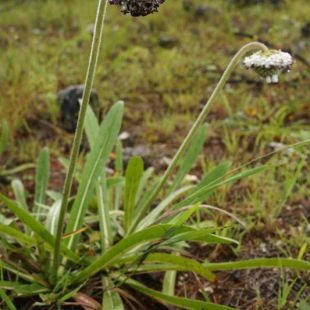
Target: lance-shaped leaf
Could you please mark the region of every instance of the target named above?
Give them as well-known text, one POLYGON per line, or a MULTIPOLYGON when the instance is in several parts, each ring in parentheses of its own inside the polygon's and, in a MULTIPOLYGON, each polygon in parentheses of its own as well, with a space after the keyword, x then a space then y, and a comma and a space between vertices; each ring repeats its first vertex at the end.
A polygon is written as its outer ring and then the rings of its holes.
MULTIPOLYGON (((81 180, 75 200, 71 210, 68 224, 66 229, 66 233, 70 233, 79 229, 82 227, 84 218, 91 198, 94 192, 97 181, 102 169, 105 169, 105 164, 114 145, 118 135, 123 115, 123 102, 119 101, 110 109, 100 127, 95 141, 87 160, 82 176, 81 180)), ((68 247, 72 249, 75 249, 80 235, 72 235, 67 241, 68 247)))

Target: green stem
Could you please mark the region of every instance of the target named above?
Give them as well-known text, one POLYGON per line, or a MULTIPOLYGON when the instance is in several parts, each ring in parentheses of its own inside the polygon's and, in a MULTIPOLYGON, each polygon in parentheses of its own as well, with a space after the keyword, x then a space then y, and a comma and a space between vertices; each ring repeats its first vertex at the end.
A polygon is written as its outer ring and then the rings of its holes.
POLYGON ((173 170, 176 166, 179 160, 191 142, 193 138, 197 132, 211 108, 213 104, 219 95, 224 86, 236 65, 245 54, 250 51, 256 49, 267 51, 269 50, 264 44, 257 42, 251 42, 241 48, 233 58, 226 69, 211 96, 198 117, 192 127, 187 136, 181 145, 178 150, 164 174, 146 203, 144 208, 145 209, 141 210, 140 217, 137 217, 133 223, 128 233, 129 234, 134 230, 141 219, 154 200, 155 200, 161 189, 162 189, 173 170))
POLYGON ((57 280, 57 273, 60 261, 60 247, 63 230, 65 216, 67 209, 68 201, 72 185, 72 183, 82 137, 86 112, 94 79, 99 54, 102 35, 108 0, 105 1, 99 0, 92 43, 88 67, 85 81, 85 85, 76 129, 72 149, 69 166, 64 185, 63 195, 60 210, 57 230, 56 233, 56 240, 54 250, 53 262, 50 280, 52 284, 55 284, 57 280))

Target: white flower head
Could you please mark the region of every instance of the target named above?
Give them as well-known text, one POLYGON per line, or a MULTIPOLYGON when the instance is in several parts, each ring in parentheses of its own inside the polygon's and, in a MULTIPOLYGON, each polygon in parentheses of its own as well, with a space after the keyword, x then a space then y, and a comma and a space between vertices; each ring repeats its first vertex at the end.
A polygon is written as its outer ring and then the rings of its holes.
POLYGON ((292 57, 289 53, 278 50, 270 50, 266 52, 260 51, 255 53, 249 57, 246 57, 243 62, 244 66, 248 69, 251 68, 261 76, 261 77, 265 78, 267 83, 278 83, 278 75, 281 71, 284 72, 289 72, 293 63, 292 57))

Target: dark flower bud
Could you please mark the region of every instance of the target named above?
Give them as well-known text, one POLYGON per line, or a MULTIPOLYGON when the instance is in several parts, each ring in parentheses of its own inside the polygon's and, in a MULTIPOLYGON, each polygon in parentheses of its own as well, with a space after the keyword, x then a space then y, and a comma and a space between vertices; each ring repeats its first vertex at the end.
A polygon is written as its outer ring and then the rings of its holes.
POLYGON ((110 5, 120 5, 121 7, 121 11, 125 14, 129 13, 133 16, 135 17, 140 16, 145 16, 151 14, 155 12, 158 12, 158 9, 159 5, 165 2, 165 0, 109 0, 110 5))

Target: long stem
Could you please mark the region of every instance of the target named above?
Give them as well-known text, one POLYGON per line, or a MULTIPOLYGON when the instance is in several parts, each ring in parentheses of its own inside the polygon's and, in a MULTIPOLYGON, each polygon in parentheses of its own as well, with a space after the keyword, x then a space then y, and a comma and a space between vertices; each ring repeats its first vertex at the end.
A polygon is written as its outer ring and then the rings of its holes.
POLYGON ((60 261, 60 248, 65 216, 67 210, 67 206, 72 184, 74 172, 77 160, 82 137, 86 112, 94 79, 99 54, 102 35, 108 0, 105 1, 99 0, 92 43, 88 67, 85 82, 85 86, 81 103, 76 130, 71 153, 69 166, 64 185, 63 195, 56 234, 56 240, 54 250, 53 262, 50 280, 54 285, 57 279, 57 272, 60 261))
POLYGON ((128 234, 134 230, 136 226, 144 215, 146 211, 150 206, 157 196, 165 184, 168 178, 177 164, 179 160, 187 148, 200 127, 211 108, 213 104, 219 95, 224 86, 232 72, 235 67, 241 58, 249 51, 256 49, 268 51, 267 46, 261 43, 257 42, 252 42, 242 47, 233 58, 224 72, 219 82, 213 92, 211 96, 198 117, 192 127, 187 136, 181 145, 178 150, 167 169, 154 190, 152 194, 147 201, 143 210, 141 210, 140 217, 136 218, 128 234))

